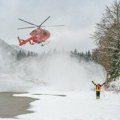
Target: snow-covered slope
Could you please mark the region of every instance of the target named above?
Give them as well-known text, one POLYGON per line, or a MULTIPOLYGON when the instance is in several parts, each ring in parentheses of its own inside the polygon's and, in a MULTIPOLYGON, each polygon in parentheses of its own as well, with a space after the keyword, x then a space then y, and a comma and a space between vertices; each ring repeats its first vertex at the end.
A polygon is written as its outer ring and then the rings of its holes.
POLYGON ((16 73, 17 72, 19 71, 16 71, 17 63, 16 65, 17 60, 16 62, 16 56, 19 50, 23 50, 21 48, 12 46, 13 45, 8 45, 5 41, 0 39, 0 91, 13 91, 19 89, 17 90, 21 89, 17 87, 21 87, 26 85, 23 84, 22 86, 22 82, 23 83, 16 73))
POLYGON ((15 51, 12 47, 2 40, 0 38, 0 74, 1 72, 5 72, 9 70, 10 70, 10 65, 14 58, 15 51))
POLYGON ((17 46, 13 45, 10 45, 5 42, 5 41, 0 39, 0 67, 3 66, 4 66, 5 69, 7 65, 11 62, 12 65, 13 60, 15 60, 17 54, 21 49, 21 51, 25 51, 26 53, 26 51, 17 46))

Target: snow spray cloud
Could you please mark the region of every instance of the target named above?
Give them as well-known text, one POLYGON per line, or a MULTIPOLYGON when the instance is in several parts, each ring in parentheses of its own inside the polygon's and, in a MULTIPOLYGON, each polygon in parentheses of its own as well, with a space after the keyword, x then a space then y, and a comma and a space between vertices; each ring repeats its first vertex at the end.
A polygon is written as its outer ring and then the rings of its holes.
POLYGON ((101 66, 94 64, 96 63, 80 61, 75 58, 70 57, 70 55, 68 54, 53 54, 51 55, 46 56, 48 57, 36 58, 30 58, 24 59, 20 61, 14 61, 14 65, 13 63, 11 67, 7 67, 3 68, 8 70, 6 71, 0 71, 0 91, 15 91, 19 92, 24 91, 24 92, 36 87, 39 87, 39 89, 43 89, 44 88, 50 90, 85 90, 90 89, 93 87, 91 83, 92 80, 97 80, 100 82, 104 81, 104 74, 103 69, 101 66))
POLYGON ((82 60, 80 61, 76 58, 70 57, 70 55, 68 54, 58 54, 60 55, 56 55, 52 56, 44 61, 45 62, 45 66, 43 76, 40 78, 48 84, 49 88, 60 90, 87 90, 92 88, 93 87, 91 83, 92 79, 93 80, 97 82, 102 83, 105 79, 105 75, 101 66, 96 64, 92 62, 86 62, 82 60))

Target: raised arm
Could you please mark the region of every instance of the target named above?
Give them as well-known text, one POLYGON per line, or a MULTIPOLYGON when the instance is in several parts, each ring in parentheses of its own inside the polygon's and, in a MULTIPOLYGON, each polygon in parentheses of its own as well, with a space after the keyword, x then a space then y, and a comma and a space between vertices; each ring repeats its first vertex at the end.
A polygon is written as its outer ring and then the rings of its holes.
POLYGON ((95 82, 93 80, 92 83, 96 86, 95 82))
POLYGON ((102 87, 106 82, 103 82, 105 83, 101 84, 102 87))

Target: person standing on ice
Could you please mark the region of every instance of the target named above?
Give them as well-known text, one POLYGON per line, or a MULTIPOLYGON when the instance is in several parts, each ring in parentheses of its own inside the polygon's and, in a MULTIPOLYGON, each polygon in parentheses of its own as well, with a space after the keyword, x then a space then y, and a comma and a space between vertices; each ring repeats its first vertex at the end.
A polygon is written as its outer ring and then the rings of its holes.
POLYGON ((92 82, 96 87, 96 99, 100 99, 100 94, 101 88, 105 83, 105 82, 102 84, 96 84, 93 80, 92 82))

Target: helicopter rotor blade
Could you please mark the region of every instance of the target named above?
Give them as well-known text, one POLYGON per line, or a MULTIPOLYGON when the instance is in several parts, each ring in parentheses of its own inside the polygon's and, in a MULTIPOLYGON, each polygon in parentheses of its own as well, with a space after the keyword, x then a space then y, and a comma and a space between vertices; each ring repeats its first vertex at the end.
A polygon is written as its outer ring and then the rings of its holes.
POLYGON ((46 18, 38 27, 41 27, 43 23, 45 23, 50 17, 50 16, 46 18))
POLYGON ((38 27, 38 25, 32 23, 22 19, 18 18, 19 20, 24 22, 35 26, 38 27))
POLYGON ((51 25, 49 26, 40 26, 43 27, 60 27, 65 25, 51 25))
MULTIPOLYGON (((40 26, 43 27, 60 27, 65 25, 51 25, 49 26, 40 26)), ((33 26, 29 27, 18 28, 18 30, 23 29, 27 29, 36 28, 33 26)))
POLYGON ((18 28, 18 30, 23 29, 27 29, 34 28, 36 27, 25 27, 23 28, 18 28))
POLYGON ((29 27, 19 28, 17 29, 26 29, 38 27, 56 27, 65 26, 63 25, 55 25, 45 26, 41 26, 51 17, 49 16, 39 25, 37 25, 27 21, 20 18, 17 18, 21 21, 27 23, 34 26, 29 27))

